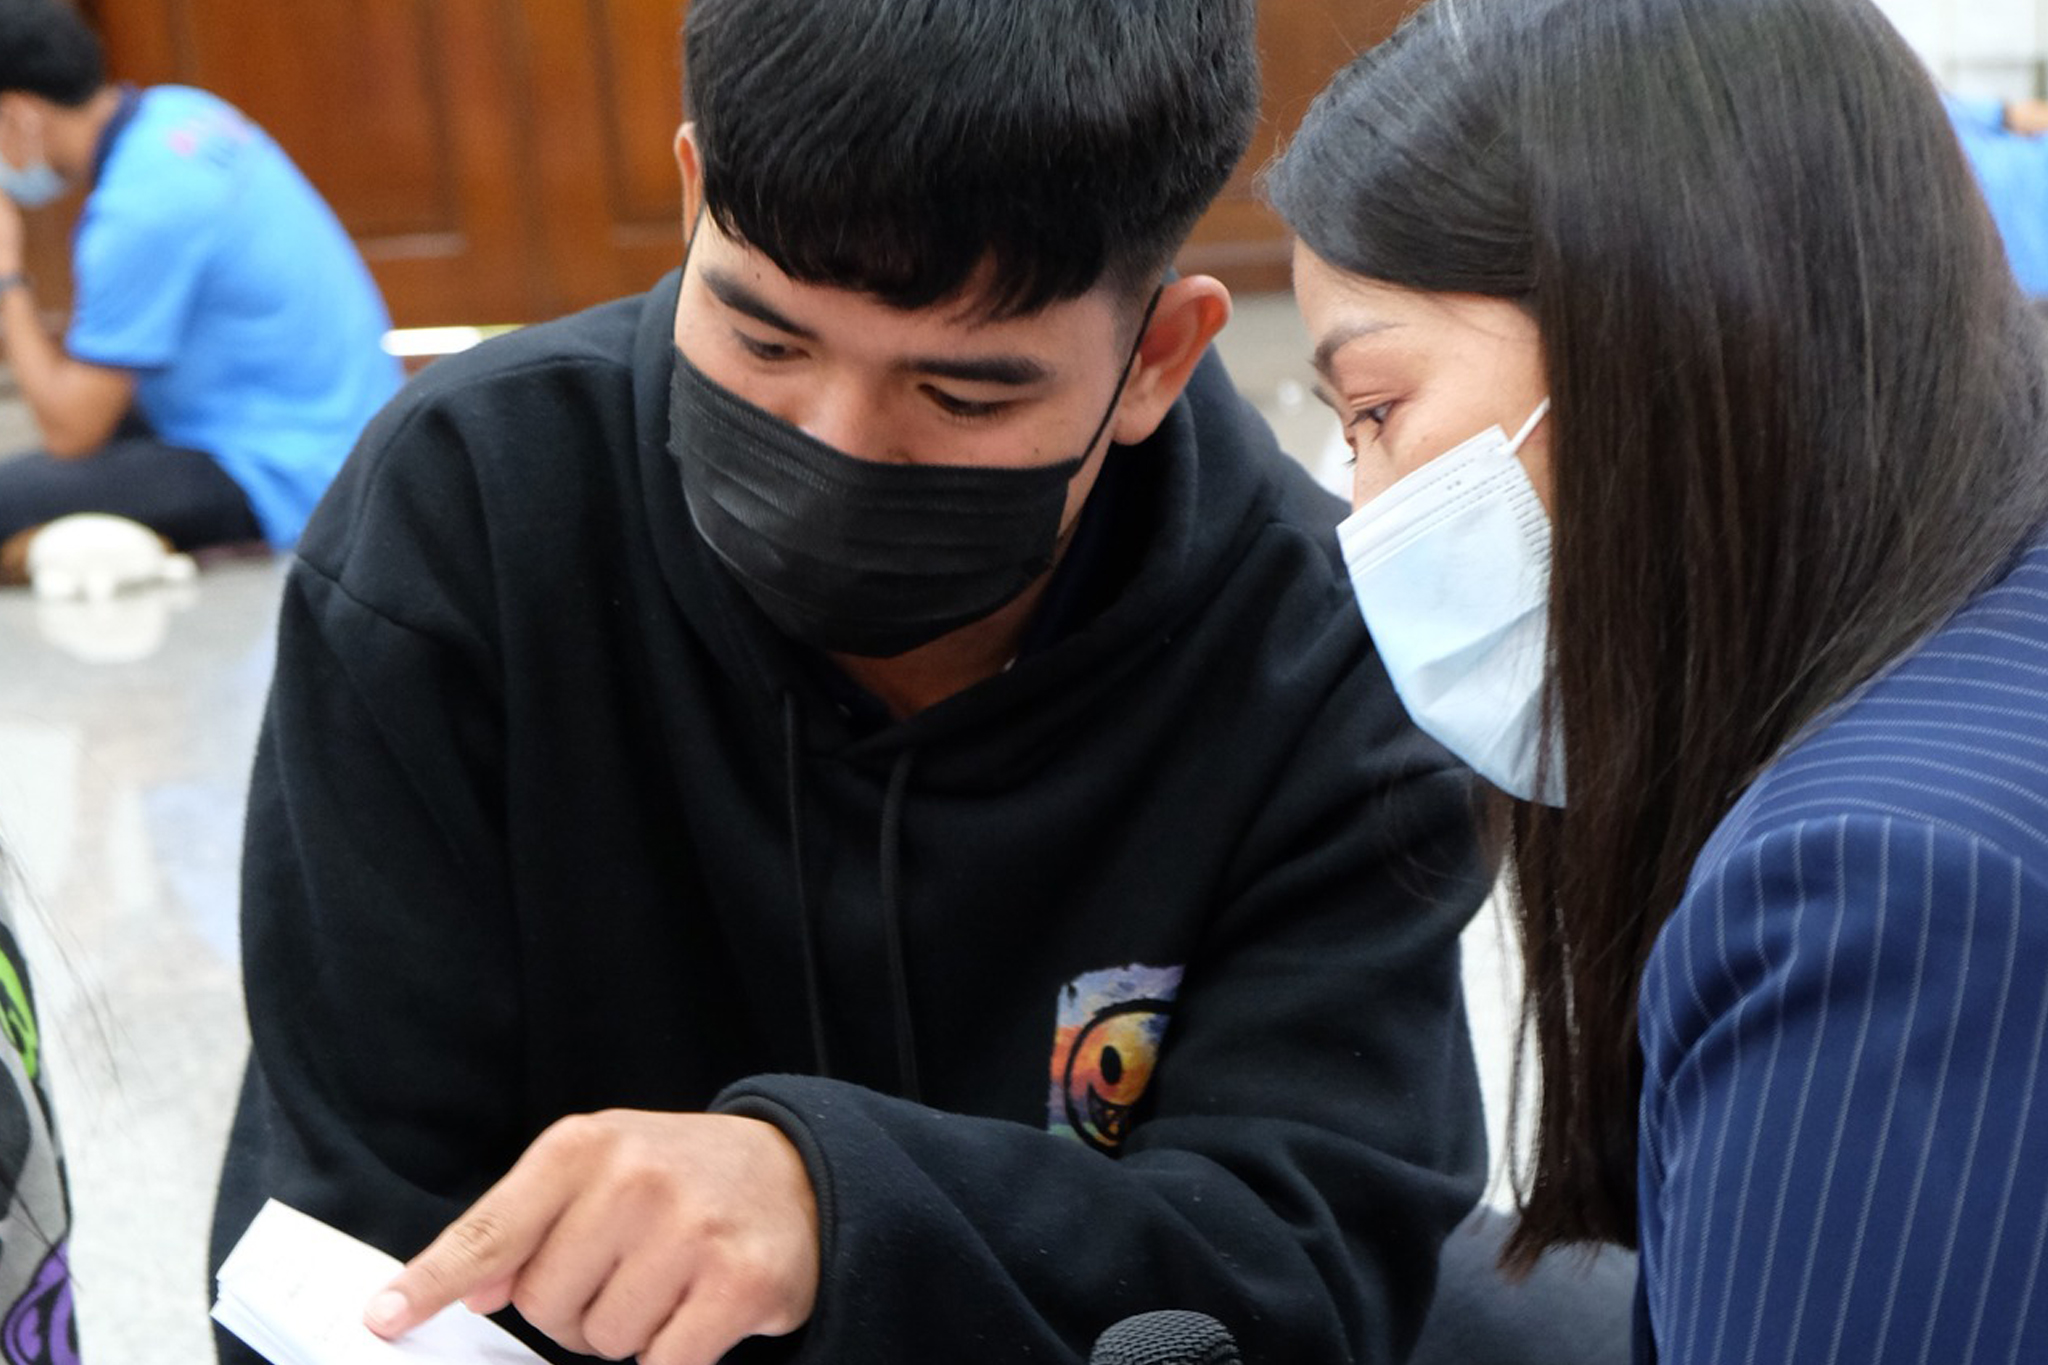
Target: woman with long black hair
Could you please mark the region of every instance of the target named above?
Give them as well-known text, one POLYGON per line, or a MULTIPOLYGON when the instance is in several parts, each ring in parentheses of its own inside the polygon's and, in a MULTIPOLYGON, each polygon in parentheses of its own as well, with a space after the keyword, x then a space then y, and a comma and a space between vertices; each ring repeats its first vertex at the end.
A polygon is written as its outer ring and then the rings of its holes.
POLYGON ((1436 0, 1331 86, 1270 178, 1270 195, 1301 237, 1296 285, 1325 383, 1356 453, 1356 504, 1341 536, 1362 611, 1413 716, 1501 792, 1542 1090, 1511 1266, 1578 1241, 1641 1246, 1638 1358, 1680 1362, 2048 1361, 2048 546, 2048 359, 1929 77, 1868 0, 1436 0))

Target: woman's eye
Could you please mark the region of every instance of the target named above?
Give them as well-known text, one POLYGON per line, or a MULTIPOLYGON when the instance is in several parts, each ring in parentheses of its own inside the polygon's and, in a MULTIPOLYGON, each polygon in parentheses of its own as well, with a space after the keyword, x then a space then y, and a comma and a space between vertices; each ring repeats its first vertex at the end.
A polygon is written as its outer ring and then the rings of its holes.
POLYGON ((1313 390, 1315 397, 1336 414, 1348 441, 1363 424, 1370 423, 1374 429, 1383 427, 1395 403, 1391 400, 1363 408, 1350 407, 1328 389, 1319 384, 1313 390))
POLYGON ((1362 409, 1351 410, 1340 414, 1343 435, 1348 454, 1345 463, 1348 467, 1355 466, 1359 460, 1362 446, 1376 441, 1390 413, 1393 403, 1387 402, 1362 409), (1369 424, 1371 429, 1362 431, 1369 424))
POLYGON ((744 350, 756 359, 771 362, 793 359, 798 353, 795 348, 782 343, 760 339, 735 330, 734 336, 744 350))
POLYGON ((968 420, 976 420, 992 418, 1007 410, 1012 404, 1006 401, 979 401, 964 399, 935 388, 927 388, 926 392, 937 406, 951 416, 968 420))
POLYGON ((1374 428, 1383 427, 1390 413, 1392 402, 1387 402, 1353 412, 1346 421, 1346 431, 1354 429, 1362 423, 1370 422, 1374 428))

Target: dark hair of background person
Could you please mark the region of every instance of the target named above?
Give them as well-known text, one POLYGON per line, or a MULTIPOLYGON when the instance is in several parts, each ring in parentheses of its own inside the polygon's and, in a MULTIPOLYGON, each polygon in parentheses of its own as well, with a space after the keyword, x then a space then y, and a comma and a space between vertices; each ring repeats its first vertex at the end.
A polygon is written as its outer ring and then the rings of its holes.
POLYGON ((77 107, 89 101, 106 83, 101 43, 86 22, 70 5, 57 0, 0 0, 0 92, 18 91, 39 96, 62 106, 77 107))
POLYGON ((1513 299, 1538 323, 1553 403, 1551 457, 1555 498, 1548 714, 1561 728, 1569 807, 1514 806, 1508 824, 1528 993, 1523 1022, 1541 1067, 1533 1172, 1516 1172, 1523 1217, 1503 1256, 1513 1269, 1568 1241, 1636 1242, 1636 1124, 1642 1069, 1634 1011, 1643 965, 1709 834, 1772 756, 2000 573, 2048 517, 2048 410, 2041 329, 2017 291, 1993 227, 1921 62, 1866 0, 1438 0, 1332 84, 1267 182, 1270 197, 1313 252, 1347 272, 1412 289, 1513 299))
POLYGON ((737 0, 694 0, 686 17, 686 107, 698 130, 707 210, 723 231, 755 247, 794 279, 860 291, 907 310, 970 295, 989 317, 1024 316, 1109 282, 1132 297, 1147 294, 1244 153, 1259 107, 1253 0, 737 0))

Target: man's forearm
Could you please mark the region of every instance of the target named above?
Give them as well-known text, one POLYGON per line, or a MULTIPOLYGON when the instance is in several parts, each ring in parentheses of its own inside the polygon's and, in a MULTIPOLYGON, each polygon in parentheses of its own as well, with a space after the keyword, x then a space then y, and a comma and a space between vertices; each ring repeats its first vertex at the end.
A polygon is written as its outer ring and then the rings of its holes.
POLYGON ((31 286, 19 272, 0 273, 0 335, 4 335, 6 354, 18 384, 47 439, 50 427, 43 412, 56 379, 57 366, 66 358, 41 321, 31 286))
POLYGON ((129 399, 115 373, 74 361, 44 326, 30 283, 18 272, 0 271, 0 336, 4 336, 7 358, 49 453, 61 459, 80 458, 99 448, 114 431, 129 399))

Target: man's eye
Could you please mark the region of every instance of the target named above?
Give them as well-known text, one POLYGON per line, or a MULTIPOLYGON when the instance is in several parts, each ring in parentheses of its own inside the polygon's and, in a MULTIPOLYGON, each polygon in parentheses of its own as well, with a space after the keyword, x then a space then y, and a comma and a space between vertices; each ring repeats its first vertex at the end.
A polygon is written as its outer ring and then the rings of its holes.
POLYGON ((758 360, 774 362, 794 358, 798 353, 795 348, 782 343, 760 339, 735 330, 734 336, 744 350, 758 360))
POLYGON ((969 420, 994 418, 1013 406, 1009 401, 979 401, 963 399, 936 388, 927 388, 926 392, 941 409, 952 416, 969 420))

